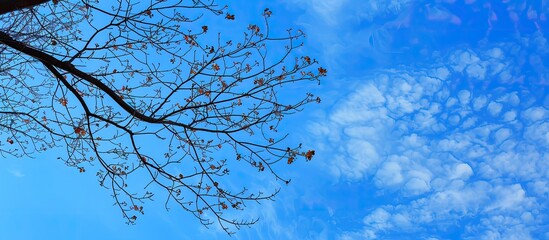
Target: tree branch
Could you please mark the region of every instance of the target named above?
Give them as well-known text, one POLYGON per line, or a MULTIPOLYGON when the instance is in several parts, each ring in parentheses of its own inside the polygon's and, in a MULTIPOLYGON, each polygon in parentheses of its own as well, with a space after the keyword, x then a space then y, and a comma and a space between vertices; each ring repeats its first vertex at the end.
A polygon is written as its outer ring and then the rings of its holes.
POLYGON ((76 68, 70 63, 59 60, 50 55, 25 44, 14 39, 5 32, 0 31, 0 42, 10 47, 41 61, 64 70, 92 84, 100 89, 108 95, 121 107, 131 115, 143 121, 150 123, 165 123, 190 129, 211 132, 216 132, 211 130, 194 128, 186 124, 150 117, 143 114, 136 109, 132 107, 118 96, 116 92, 111 89, 99 80, 88 74, 76 68))
POLYGON ((51 1, 49 0, 0 0, 0 15, 1 15, 25 8, 28 8, 36 6, 51 1))

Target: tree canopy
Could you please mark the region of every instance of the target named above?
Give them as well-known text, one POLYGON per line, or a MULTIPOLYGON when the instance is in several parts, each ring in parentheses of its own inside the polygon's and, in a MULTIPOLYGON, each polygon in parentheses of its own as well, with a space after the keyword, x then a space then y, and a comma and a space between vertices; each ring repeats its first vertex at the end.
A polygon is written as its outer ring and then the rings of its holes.
POLYGON ((273 13, 268 9, 262 11, 264 22, 250 24, 239 34, 235 34, 236 29, 224 29, 206 25, 204 19, 216 18, 228 22, 238 21, 238 16, 213 1, 188 1, 166 0, 147 1, 49 0, 7 1, 0 0, 0 152, 3 156, 32 157, 35 153, 52 149, 65 149, 58 158, 80 171, 95 170, 101 186, 110 189, 115 202, 129 224, 135 223, 146 201, 158 196, 165 197, 165 208, 177 206, 191 213, 204 225, 217 223, 228 233, 242 226, 255 223, 258 219, 239 219, 238 211, 246 210, 247 204, 272 199, 278 188, 269 193, 232 184, 230 172, 236 168, 271 175, 279 182, 287 184, 291 181, 277 174, 274 163, 289 165, 298 159, 311 160, 314 150, 285 145, 286 133, 277 130, 285 116, 301 111, 307 103, 321 102, 319 98, 306 91, 301 96, 283 93, 287 85, 305 86, 307 82, 316 83, 328 73, 312 57, 296 55, 296 50, 302 46, 305 33, 290 29, 284 34, 273 34, 268 22, 273 13))

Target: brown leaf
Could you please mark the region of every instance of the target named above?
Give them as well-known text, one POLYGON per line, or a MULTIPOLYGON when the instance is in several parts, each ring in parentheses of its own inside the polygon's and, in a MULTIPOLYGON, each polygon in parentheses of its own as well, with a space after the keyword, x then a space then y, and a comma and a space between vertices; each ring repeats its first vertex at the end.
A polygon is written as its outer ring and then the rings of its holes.
POLYGON ((226 19, 231 20, 235 20, 235 16, 236 15, 227 13, 225 17, 226 19))
POLYGON ((294 158, 293 157, 289 157, 287 162, 288 164, 292 164, 294 162, 294 158))
POLYGON ((308 161, 312 159, 312 158, 315 154, 315 151, 314 150, 310 150, 305 153, 305 157, 308 161))

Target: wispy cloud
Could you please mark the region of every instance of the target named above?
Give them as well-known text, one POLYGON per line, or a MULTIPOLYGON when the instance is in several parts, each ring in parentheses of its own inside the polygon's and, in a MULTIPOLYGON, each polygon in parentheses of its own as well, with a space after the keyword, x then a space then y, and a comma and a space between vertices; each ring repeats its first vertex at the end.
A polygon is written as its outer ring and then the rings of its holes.
POLYGON ((345 0, 307 0, 291 1, 283 0, 290 8, 300 7, 303 11, 298 23, 310 37, 309 41, 316 43, 321 56, 316 56, 323 59, 322 64, 334 73, 337 71, 346 72, 351 68, 360 68, 373 64, 387 61, 386 51, 390 51, 392 32, 394 28, 408 21, 406 12, 410 10, 415 1, 405 0, 367 1, 345 0), (389 19, 394 20, 393 25, 385 27, 372 22, 378 19, 389 19))
POLYGON ((17 178, 21 178, 26 176, 25 175, 22 171, 18 170, 9 170, 9 173, 13 176, 17 178))

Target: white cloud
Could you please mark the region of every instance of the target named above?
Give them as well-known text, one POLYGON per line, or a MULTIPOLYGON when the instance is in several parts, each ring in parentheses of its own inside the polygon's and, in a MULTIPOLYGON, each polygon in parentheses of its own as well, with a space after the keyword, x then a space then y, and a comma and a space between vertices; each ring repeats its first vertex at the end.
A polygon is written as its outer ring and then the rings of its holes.
MULTIPOLYGON (((549 53, 544 35, 540 33, 513 43, 482 43, 483 51, 461 46, 445 55, 434 53, 428 58, 432 65, 421 64, 378 70, 359 80, 364 85, 355 87, 334 105, 327 118, 318 120, 315 126, 322 126, 314 135, 331 136, 318 145, 325 146, 319 155, 324 155, 331 171, 339 180, 372 184, 379 196, 371 196, 377 203, 364 217, 364 227, 357 231, 344 231, 340 239, 383 239, 396 233, 420 236, 424 239, 448 239, 432 230, 451 230, 468 239, 530 239, 533 232, 541 228, 540 219, 549 217, 544 211, 549 200, 549 114, 536 95, 544 87, 541 77, 546 76, 541 60, 549 53), (525 68, 532 68, 535 74, 523 73, 525 68)), ((309 21, 313 33, 321 37, 326 59, 353 66, 346 61, 364 55, 374 59, 388 57, 396 39, 394 32, 414 21, 429 20, 454 24, 466 24, 455 14, 442 6, 455 0, 444 0, 428 5, 410 1, 320 1, 306 0, 319 17, 309 21), (314 24, 317 20, 330 24, 343 23, 338 31, 328 32, 314 24), (381 25, 370 24, 383 18, 388 21, 381 25), (372 27, 355 28, 366 23, 372 27), (317 9, 330 5, 332 9, 317 9)), ((476 1, 465 1, 472 5, 476 1)))
POLYGON ((374 179, 376 183, 380 188, 387 187, 391 187, 396 185, 400 185, 403 181, 403 178, 401 170, 402 170, 399 164, 395 162, 385 162, 381 167, 376 173, 374 179))
POLYGON ((487 101, 487 97, 483 95, 480 96, 476 98, 475 99, 473 103, 473 109, 476 111, 478 111, 486 105, 487 101))
POLYGON ((430 186, 429 185, 429 181, 419 178, 410 178, 412 179, 408 180, 404 187, 403 191, 406 196, 413 196, 425 193, 431 190, 430 186))
POLYGON ((489 112, 492 116, 497 117, 501 111, 503 107, 503 105, 499 103, 493 101, 489 103, 487 108, 489 112))
POLYGON ((504 53, 500 48, 496 47, 494 47, 486 52, 487 56, 488 56, 495 59, 500 59, 500 60, 504 58, 504 53))
POLYGON ((321 16, 324 21, 330 25, 334 26, 340 24, 341 20, 340 16, 339 16, 341 11, 344 6, 348 4, 348 0, 317 0, 314 4, 310 4, 315 12, 321 16))
POLYGON ((372 109, 367 106, 381 106, 385 103, 385 99, 379 90, 374 86, 369 86, 367 85, 355 92, 350 96, 348 101, 344 102, 341 107, 336 110, 330 117, 332 121, 338 124, 348 124, 348 123, 364 121, 374 119, 383 120, 378 117, 384 115, 386 110, 384 109, 372 109))
POLYGON ((452 171, 450 175, 450 179, 458 179, 467 180, 473 173, 473 171, 471 167, 466 163, 458 163, 460 164, 456 164, 452 171))
POLYGON ((471 64, 473 65, 469 65, 466 69, 467 76, 474 79, 484 80, 485 78, 486 72, 487 70, 485 65, 481 64, 471 64))
POLYGON ((541 120, 546 118, 547 114, 547 110, 545 108, 541 107, 531 107, 523 112, 523 118, 526 120, 534 122, 541 120))
POLYGON ((391 214, 382 208, 377 208, 379 209, 375 209, 372 213, 365 217, 363 221, 365 225, 366 225, 371 228, 378 229, 386 229, 392 227, 392 224, 389 223, 389 219, 391 218, 391 214))
POLYGON ((362 178, 364 174, 370 172, 378 166, 380 159, 376 150, 369 142, 361 140, 350 140, 346 145, 346 150, 350 159, 340 160, 340 166, 339 171, 346 176, 352 179, 358 180, 362 178))
POLYGON ((546 197, 546 198, 549 197, 549 182, 546 180, 537 180, 529 184, 530 185, 529 188, 531 188, 534 192, 536 195, 540 195, 546 197))
POLYGON ((548 146, 549 142, 549 122, 546 121, 541 123, 536 123, 526 127, 525 130, 526 130, 524 135, 526 139, 539 143, 543 145, 548 146))
POLYGON ((509 236, 528 238, 533 230, 539 228, 539 217, 546 217, 539 203, 548 202, 549 174, 549 115, 544 107, 536 105, 531 93, 525 90, 519 92, 505 87, 484 91, 475 91, 441 83, 441 81, 458 81, 462 78, 491 81, 502 73, 484 71, 477 66, 487 69, 494 65, 497 58, 500 63, 506 62, 498 47, 479 53, 469 49, 456 51, 440 61, 449 63, 446 68, 390 70, 381 71, 337 104, 324 125, 333 126, 329 131, 345 133, 347 140, 340 140, 331 144, 345 143, 345 150, 337 152, 337 165, 331 166, 341 179, 372 181, 381 197, 387 194, 397 194, 401 199, 384 203, 364 217, 364 229, 356 232, 347 232, 341 236, 361 238, 382 238, 396 232, 425 233, 427 228, 443 229, 454 228, 463 219, 475 219, 480 221, 469 226, 457 226, 464 236, 479 239, 502 238, 509 236), (512 234, 506 229, 513 229, 515 220, 523 223, 523 229, 512 234), (495 215, 507 220, 501 226, 495 215), (453 75, 446 73, 444 69, 452 69, 453 75))
POLYGON ((515 208, 512 210, 517 210, 517 208, 520 208, 526 204, 524 204, 525 198, 525 192, 519 184, 514 184, 510 186, 497 186, 494 190, 495 193, 494 200, 490 205, 486 207, 485 211, 490 211, 497 210, 502 211, 507 210, 511 208, 515 208))
POLYGON ((466 90, 460 90, 458 94, 458 97, 461 105, 467 105, 469 103, 471 95, 470 91, 466 90))
POLYGON ((516 111, 512 111, 514 110, 506 112, 503 116, 503 120, 506 122, 509 122, 515 120, 517 116, 516 111))
POLYGON ((510 92, 512 93, 508 93, 501 97, 496 101, 500 102, 504 102, 509 104, 512 106, 518 106, 516 105, 520 104, 520 99, 517 92, 510 92))

